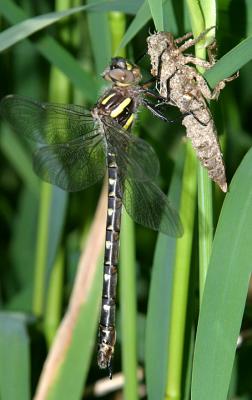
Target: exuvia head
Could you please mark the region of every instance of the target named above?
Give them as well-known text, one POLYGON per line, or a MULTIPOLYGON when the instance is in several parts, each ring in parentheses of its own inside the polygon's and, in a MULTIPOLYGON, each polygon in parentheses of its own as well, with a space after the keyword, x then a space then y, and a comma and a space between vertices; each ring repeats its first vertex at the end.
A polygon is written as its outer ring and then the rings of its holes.
POLYGON ((136 65, 121 57, 111 58, 111 63, 105 70, 102 75, 105 80, 111 81, 118 86, 128 86, 138 84, 142 77, 141 75, 140 68, 136 65))

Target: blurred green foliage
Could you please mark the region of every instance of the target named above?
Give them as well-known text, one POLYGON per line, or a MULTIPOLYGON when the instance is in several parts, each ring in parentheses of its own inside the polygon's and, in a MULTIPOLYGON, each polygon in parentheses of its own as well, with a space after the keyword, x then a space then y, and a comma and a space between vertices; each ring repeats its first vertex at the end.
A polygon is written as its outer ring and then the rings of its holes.
MULTIPOLYGON (((170 188, 170 198, 180 211, 193 219, 189 240, 179 247, 177 241, 136 226, 134 235, 127 225, 124 232, 122 257, 123 277, 129 268, 127 282, 122 282, 118 317, 119 326, 114 365, 114 374, 124 371, 126 377, 124 397, 133 400, 138 398, 135 368, 141 365, 145 372, 144 386, 148 399, 162 400, 166 392, 169 399, 213 400, 226 400, 229 387, 229 399, 250 399, 252 395, 250 354, 252 349, 251 330, 252 319, 250 278, 252 253, 250 238, 252 230, 252 155, 250 149, 252 142, 252 80, 252 21, 250 0, 218 0, 216 5, 218 56, 221 60, 205 76, 211 86, 240 67, 240 77, 225 88, 217 104, 211 106, 221 140, 229 184, 235 175, 226 198, 217 190, 213 192, 211 210, 214 217, 214 228, 218 224, 209 265, 209 271, 200 297, 199 288, 200 275, 198 258, 199 235, 196 198, 187 200, 188 176, 194 181, 196 174, 196 159, 188 171, 185 166, 190 149, 183 141, 184 132, 178 112, 169 108, 169 118, 176 121, 168 125, 156 119, 144 110, 139 115, 135 130, 155 148, 161 162, 161 173, 158 182, 165 192, 170 188), (172 351, 169 347, 170 324, 177 316, 170 317, 174 302, 173 292, 180 296, 178 288, 186 288, 183 323, 185 330, 178 347, 173 350, 182 363, 181 367, 169 364, 172 351), (191 272, 190 277, 175 282, 175 265, 183 270, 183 257, 191 272), (169 397, 171 368, 177 375, 178 382, 175 393, 169 397), (137 308, 125 309, 125 305, 134 294, 137 300, 137 308), (130 328, 128 321, 136 321, 136 332, 130 336, 125 327, 130 328), (241 347, 234 351, 241 324, 241 347), (176 254, 178 247, 183 253, 176 254), (127 247, 131 254, 128 259, 127 247), (245 303, 248 287, 249 294, 245 303)), ((1 120, 0 151, 0 205, 1 275, 0 298, 1 304, 0 325, 0 399, 29 399, 35 392, 43 365, 61 320, 66 312, 82 247, 86 243, 101 189, 99 184, 85 191, 69 195, 40 181, 32 171, 31 147, 21 137, 13 133, 5 123, 1 120)), ((1 81, 0 92, 1 98, 8 93, 27 95, 39 100, 81 104, 90 109, 105 86, 100 76, 121 40, 128 58, 138 60, 146 49, 147 32, 163 28, 179 36, 190 30, 197 30, 191 14, 190 1, 134 1, 88 2, 87 10, 79 0, 50 1, 2 0, 0 4, 0 40, 1 56, 0 71, 1 81)), ((66 399, 95 398, 93 391, 95 382, 105 375, 96 367, 96 327, 99 310, 102 265, 98 265, 87 309, 82 308, 74 328, 72 350, 63 355, 61 368, 46 399, 66 399)), ((201 0, 200 12, 203 21, 215 21, 215 2, 201 0)), ((146 56, 140 62, 144 76, 149 77, 149 66, 146 56)), ((118 393, 112 392, 102 398, 115 398, 118 393)))

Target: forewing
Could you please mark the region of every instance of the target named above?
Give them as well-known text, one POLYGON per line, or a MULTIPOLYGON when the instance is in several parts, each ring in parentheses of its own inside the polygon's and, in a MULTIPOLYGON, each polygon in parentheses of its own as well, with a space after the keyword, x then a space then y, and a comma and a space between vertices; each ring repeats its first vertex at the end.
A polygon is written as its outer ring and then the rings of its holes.
POLYGON ((39 148, 34 154, 34 169, 38 176, 49 183, 54 184, 67 191, 78 191, 92 185, 103 177, 106 169, 106 162, 103 139, 97 134, 92 137, 73 140, 66 144, 56 144, 39 148))
POLYGON ((152 146, 142 139, 137 137, 124 129, 110 118, 104 118, 105 133, 109 151, 114 152, 115 153, 120 175, 125 177, 127 176, 133 180, 146 181, 155 179, 159 172, 159 160, 152 146))
POLYGON ((135 222, 154 230, 162 232, 170 236, 177 237, 182 236, 183 232, 183 228, 177 211, 172 207, 164 193, 161 191, 155 183, 148 181, 145 182, 126 179, 121 185, 123 189, 123 203, 127 212, 135 222))
POLYGON ((93 119, 89 111, 86 111, 83 107, 69 104, 67 105, 52 103, 39 102, 30 98, 16 95, 9 95, 2 99, 0 106, 0 113, 17 133, 35 142, 42 144, 49 144, 65 143, 71 140, 90 133, 94 128, 93 119))

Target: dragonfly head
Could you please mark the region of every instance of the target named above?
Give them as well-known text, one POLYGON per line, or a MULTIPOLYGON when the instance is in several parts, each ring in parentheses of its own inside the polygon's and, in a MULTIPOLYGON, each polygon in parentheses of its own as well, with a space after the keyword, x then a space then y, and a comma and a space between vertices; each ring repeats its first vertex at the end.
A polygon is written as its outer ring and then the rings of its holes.
POLYGON ((102 75, 105 80, 111 81, 118 86, 129 86, 138 84, 142 77, 141 75, 140 68, 136 65, 130 62, 124 58, 117 57, 111 59, 111 63, 105 70, 102 75))

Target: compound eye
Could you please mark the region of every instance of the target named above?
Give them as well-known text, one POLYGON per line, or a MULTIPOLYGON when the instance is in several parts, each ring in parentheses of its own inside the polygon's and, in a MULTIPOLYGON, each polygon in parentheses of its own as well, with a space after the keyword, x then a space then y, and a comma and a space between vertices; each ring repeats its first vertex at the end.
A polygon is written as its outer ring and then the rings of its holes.
POLYGON ((118 66, 117 64, 118 68, 122 69, 126 69, 126 64, 125 60, 119 60, 118 62, 118 66))
POLYGON ((119 69, 112 69, 109 74, 111 79, 115 82, 117 82, 125 84, 129 84, 133 82, 134 82, 134 76, 131 71, 119 69))
POLYGON ((111 63, 110 68, 111 70, 118 69, 126 69, 126 63, 124 59, 120 58, 113 58, 111 63))

